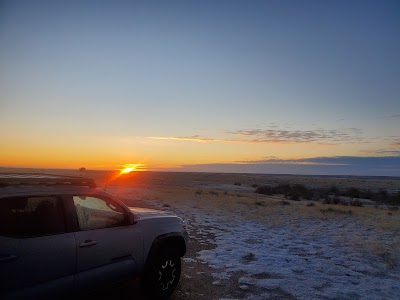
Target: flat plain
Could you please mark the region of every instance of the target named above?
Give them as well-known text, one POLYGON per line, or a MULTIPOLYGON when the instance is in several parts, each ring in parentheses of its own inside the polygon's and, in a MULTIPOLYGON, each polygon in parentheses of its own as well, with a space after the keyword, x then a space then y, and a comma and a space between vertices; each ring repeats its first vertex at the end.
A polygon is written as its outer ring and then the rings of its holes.
MULTIPOLYGON (((400 291, 400 213, 396 206, 378 203, 368 199, 356 199, 362 206, 353 206, 343 201, 338 204, 325 204, 327 200, 319 199, 293 201, 281 194, 267 195, 255 193, 258 186, 300 185, 316 190, 330 190, 333 186, 340 191, 355 189, 377 193, 384 191, 395 194, 400 190, 400 178, 379 177, 311 176, 198 173, 157 173, 147 172, 131 174, 108 183, 107 189, 130 206, 141 206, 171 211, 183 218, 191 238, 189 250, 184 259, 181 282, 172 299, 370 299, 398 299, 400 291)), ((133 293, 125 291, 127 298, 133 293)), ((342 195, 341 200, 351 199, 342 195)))
MULTIPOLYGON (((376 202, 370 199, 356 198, 358 205, 350 205, 350 197, 338 196, 341 200, 336 204, 319 198, 293 200, 282 194, 265 195, 254 192, 261 186, 302 185, 309 189, 344 191, 353 188, 371 193, 387 193, 395 195, 400 191, 400 178, 384 177, 312 176, 241 174, 145 172, 136 172, 118 177, 113 172, 85 171, 84 176, 94 177, 98 184, 130 206, 145 207, 171 211, 184 219, 191 239, 188 251, 183 260, 183 267, 180 284, 172 299, 322 299, 397 299, 400 292, 400 213, 396 205, 376 202)), ((139 280, 100 293, 101 298, 118 297, 122 299, 146 299, 139 280)), ((69 175, 79 175, 79 171, 69 171, 69 175)))

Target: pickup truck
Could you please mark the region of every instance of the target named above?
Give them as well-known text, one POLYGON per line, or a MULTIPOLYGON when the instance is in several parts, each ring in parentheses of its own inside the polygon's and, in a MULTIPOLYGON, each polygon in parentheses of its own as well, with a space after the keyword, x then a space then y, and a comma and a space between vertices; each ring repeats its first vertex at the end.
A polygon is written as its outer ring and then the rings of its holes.
POLYGON ((182 219, 168 212, 140 208, 128 207, 110 194, 95 187, 94 180, 89 178, 40 174, 0 174, 0 299, 43 299, 53 297, 74 297, 105 286, 139 276, 143 278, 144 285, 151 299, 168 299, 177 286, 181 272, 181 257, 185 255, 188 243, 188 235, 184 228, 182 219))

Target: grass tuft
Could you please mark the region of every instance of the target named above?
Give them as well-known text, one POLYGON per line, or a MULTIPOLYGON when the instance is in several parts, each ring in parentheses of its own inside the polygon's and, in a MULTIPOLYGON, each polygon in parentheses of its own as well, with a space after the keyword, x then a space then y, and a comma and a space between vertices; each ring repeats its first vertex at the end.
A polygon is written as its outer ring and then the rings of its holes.
POLYGON ((350 210, 346 210, 348 211, 343 210, 330 207, 326 209, 320 209, 320 210, 323 214, 327 213, 344 214, 351 215, 354 213, 350 210))
POLYGON ((211 191, 209 192, 211 195, 218 196, 219 196, 219 193, 215 191, 211 191))
POLYGON ((242 262, 246 264, 250 263, 250 262, 255 260, 256 258, 255 254, 251 253, 249 253, 245 255, 242 258, 242 262))

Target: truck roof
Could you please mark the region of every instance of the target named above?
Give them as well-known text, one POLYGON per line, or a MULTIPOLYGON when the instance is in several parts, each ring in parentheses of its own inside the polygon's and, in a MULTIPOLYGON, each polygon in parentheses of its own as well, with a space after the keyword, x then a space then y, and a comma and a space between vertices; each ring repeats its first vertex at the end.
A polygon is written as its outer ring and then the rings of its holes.
POLYGON ((101 194, 111 196, 107 192, 97 189, 93 178, 46 174, 32 173, 0 173, 0 198, 14 196, 39 195, 70 194, 78 193, 91 194, 101 194))
POLYGON ((86 186, 94 188, 96 186, 95 182, 93 178, 72 176, 59 175, 36 173, 0 173, 0 187, 8 186, 23 185, 67 185, 86 186))

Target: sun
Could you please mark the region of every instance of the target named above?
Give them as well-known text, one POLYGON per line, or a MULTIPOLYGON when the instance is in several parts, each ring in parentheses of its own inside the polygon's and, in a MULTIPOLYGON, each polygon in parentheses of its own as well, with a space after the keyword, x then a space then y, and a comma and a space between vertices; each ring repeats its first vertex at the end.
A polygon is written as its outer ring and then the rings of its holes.
POLYGON ((127 167, 121 170, 121 174, 125 174, 129 173, 136 170, 134 169, 136 168, 131 167, 127 167))
POLYGON ((128 164, 120 165, 121 168, 115 169, 114 170, 113 175, 109 177, 105 184, 104 190, 105 190, 108 184, 113 181, 126 174, 128 174, 132 172, 143 171, 147 171, 147 164, 141 163, 137 163, 133 164, 128 164))
POLYGON ((124 164, 120 170, 120 174, 119 175, 127 174, 136 171, 142 171, 146 170, 146 165, 141 163, 137 163, 135 164, 124 164))

